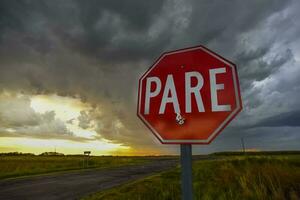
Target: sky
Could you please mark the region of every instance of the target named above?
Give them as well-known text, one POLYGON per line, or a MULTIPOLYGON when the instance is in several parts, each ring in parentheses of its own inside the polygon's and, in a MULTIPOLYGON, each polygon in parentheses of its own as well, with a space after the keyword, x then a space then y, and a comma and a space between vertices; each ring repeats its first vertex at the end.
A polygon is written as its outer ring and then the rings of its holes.
POLYGON ((137 0, 123 1, 119 0, 61 1, 55 0, 27 1, 3 0, 0 4, 0 152, 17 151, 39 153, 47 151, 56 151, 68 154, 78 154, 90 149, 94 155, 144 155, 175 154, 179 152, 179 145, 162 145, 136 116, 138 79, 163 52, 192 46, 203 45, 236 64, 239 76, 243 106, 243 110, 210 145, 193 145, 194 155, 222 151, 241 151, 241 138, 243 138, 247 149, 255 151, 266 150, 300 150, 300 2, 296 0, 254 0, 250 1, 182 0, 159 0, 145 1, 137 0))

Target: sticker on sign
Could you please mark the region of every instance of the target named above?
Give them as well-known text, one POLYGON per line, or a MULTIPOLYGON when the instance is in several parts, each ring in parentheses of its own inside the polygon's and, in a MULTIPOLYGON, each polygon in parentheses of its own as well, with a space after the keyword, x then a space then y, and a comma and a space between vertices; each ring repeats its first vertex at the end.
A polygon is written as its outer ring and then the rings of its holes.
POLYGON ((162 143, 187 144, 197 143, 200 144, 209 144, 220 132, 237 114, 242 108, 237 72, 235 65, 202 46, 190 48, 164 53, 139 80, 138 116, 162 143))

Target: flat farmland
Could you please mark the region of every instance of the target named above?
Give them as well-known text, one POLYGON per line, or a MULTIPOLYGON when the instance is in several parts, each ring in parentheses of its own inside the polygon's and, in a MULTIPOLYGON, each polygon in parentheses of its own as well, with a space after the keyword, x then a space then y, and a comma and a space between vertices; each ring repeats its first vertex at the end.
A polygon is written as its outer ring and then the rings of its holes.
POLYGON ((110 156, 90 156, 89 158, 82 156, 45 156, 23 155, 11 155, 13 156, 2 155, 0 158, 0 179, 11 178, 25 176, 42 174, 56 172, 61 172, 75 170, 80 170, 98 168, 110 168, 119 167, 127 165, 136 165, 143 164, 152 160, 156 157, 132 157, 110 156))
MULTIPOLYGON (((238 155, 224 154, 212 155, 209 159, 193 161, 193 177, 194 199, 224 199, 233 200, 248 199, 271 200, 275 199, 282 200, 286 199, 295 200, 300 199, 300 155, 293 154, 289 155, 272 155, 260 153, 259 155, 238 155)), ((140 199, 147 200, 159 199, 162 200, 177 200, 181 199, 180 182, 180 167, 177 168, 120 186, 85 197, 84 200, 123 200, 127 199, 136 200, 140 199)))
POLYGON ((178 163, 178 157, 131 157, 107 156, 91 157, 88 166, 81 156, 3 156, 1 166, 0 195, 1 199, 12 200, 26 199, 37 200, 51 200, 79 199, 92 193, 121 185, 131 181, 139 179, 174 168, 178 163))
MULTIPOLYGON (((177 200, 181 199, 180 178, 180 167, 178 157, 174 156, 139 157, 113 156, 90 156, 88 163, 84 156, 34 156, 30 155, 10 156, 0 156, 0 196, 6 199, 16 200, 21 199, 40 199, 41 194, 45 200, 56 199, 111 200, 140 199, 177 200)), ((300 152, 272 152, 244 153, 230 153, 220 153, 193 157, 193 177, 194 199, 224 199, 236 200, 240 199, 279 200, 300 200, 300 152)))

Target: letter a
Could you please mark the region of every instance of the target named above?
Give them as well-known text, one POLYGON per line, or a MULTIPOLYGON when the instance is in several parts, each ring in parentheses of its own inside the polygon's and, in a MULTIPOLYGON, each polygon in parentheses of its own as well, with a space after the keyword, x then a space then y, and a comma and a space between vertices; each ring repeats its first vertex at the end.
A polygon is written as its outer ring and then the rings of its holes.
POLYGON ((175 113, 180 113, 180 110, 177 95, 174 83, 173 77, 172 75, 168 75, 162 99, 159 111, 159 114, 164 114, 166 105, 168 103, 172 103, 175 113), (171 95, 169 98, 169 91, 171 95))

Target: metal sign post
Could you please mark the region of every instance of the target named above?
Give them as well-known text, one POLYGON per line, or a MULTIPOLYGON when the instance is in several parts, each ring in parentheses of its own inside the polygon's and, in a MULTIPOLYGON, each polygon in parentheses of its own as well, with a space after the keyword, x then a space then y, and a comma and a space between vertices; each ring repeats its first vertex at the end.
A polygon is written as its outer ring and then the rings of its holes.
POLYGON ((182 199, 185 200, 191 200, 193 199, 193 195, 192 176, 192 145, 190 144, 181 144, 181 172, 182 178, 181 176, 182 184, 181 182, 182 192, 182 199))

